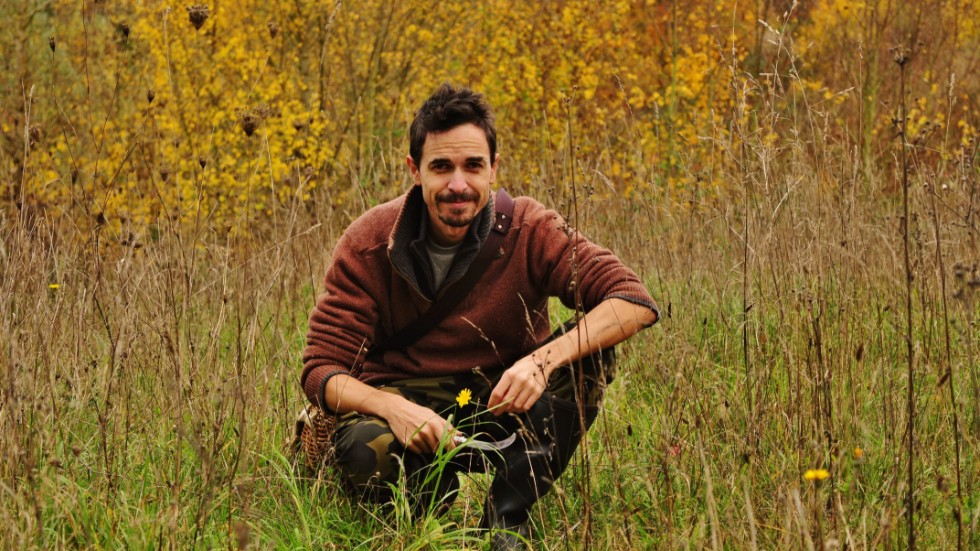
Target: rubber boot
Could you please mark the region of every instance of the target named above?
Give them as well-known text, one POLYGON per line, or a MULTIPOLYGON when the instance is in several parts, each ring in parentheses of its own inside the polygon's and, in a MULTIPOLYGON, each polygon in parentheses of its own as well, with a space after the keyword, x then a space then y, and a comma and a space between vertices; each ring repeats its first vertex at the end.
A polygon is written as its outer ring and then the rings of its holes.
POLYGON ((483 520, 484 528, 491 530, 491 549, 525 549, 521 539, 529 536, 528 520, 531 506, 550 490, 555 481, 566 468, 584 433, 594 421, 598 412, 598 406, 583 406, 582 416, 576 403, 545 393, 529 411, 520 416, 522 443, 502 450, 488 497, 483 520))

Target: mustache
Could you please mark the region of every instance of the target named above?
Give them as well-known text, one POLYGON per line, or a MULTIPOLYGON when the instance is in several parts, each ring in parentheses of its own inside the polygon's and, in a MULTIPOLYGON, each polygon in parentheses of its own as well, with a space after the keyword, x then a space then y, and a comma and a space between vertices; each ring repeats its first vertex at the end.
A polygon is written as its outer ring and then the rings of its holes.
POLYGON ((453 192, 448 191, 437 194, 436 199, 437 202, 457 203, 458 202, 474 202, 479 199, 479 195, 474 192, 453 192))

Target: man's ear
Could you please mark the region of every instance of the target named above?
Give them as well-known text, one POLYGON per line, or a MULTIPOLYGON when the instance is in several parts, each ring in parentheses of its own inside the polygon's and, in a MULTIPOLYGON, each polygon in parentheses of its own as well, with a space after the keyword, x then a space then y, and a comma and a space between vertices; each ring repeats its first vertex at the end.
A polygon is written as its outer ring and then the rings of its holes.
POLYGON ((421 177, 419 169, 416 165, 411 155, 410 154, 406 156, 406 163, 412 175, 414 184, 419 186, 421 183, 421 177))

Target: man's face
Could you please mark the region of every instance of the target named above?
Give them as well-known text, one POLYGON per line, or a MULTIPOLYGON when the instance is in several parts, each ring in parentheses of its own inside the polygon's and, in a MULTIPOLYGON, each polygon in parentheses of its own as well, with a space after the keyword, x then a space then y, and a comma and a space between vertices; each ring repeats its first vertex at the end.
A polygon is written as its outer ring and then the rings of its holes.
POLYGON ((423 146, 420 166, 416 166, 410 155, 406 158, 416 185, 421 185, 435 241, 443 247, 461 242, 473 220, 488 202, 490 187, 494 181, 499 157, 491 160, 489 146, 484 131, 474 124, 467 123, 444 132, 428 134, 423 146))

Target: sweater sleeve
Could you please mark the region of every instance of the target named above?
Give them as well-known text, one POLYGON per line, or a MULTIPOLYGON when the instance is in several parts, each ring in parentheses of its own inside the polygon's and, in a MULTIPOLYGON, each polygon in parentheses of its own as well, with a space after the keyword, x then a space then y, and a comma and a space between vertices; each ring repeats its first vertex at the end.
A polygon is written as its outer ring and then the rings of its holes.
POLYGON ((372 343, 378 318, 376 290, 369 287, 377 281, 377 273, 372 277, 370 263, 364 261, 376 257, 378 250, 362 250, 354 244, 349 234, 345 234, 338 242, 334 252, 333 261, 325 276, 325 291, 318 299, 310 315, 307 343, 303 355, 304 367, 301 378, 301 383, 308 398, 313 404, 319 404, 322 398, 324 385, 331 376, 341 373, 348 374, 363 358, 372 343))
POLYGON ((543 286, 542 291, 549 295, 558 297, 565 306, 573 309, 578 307, 587 313, 605 300, 616 298, 647 307, 659 315, 657 306, 636 273, 628 267, 611 251, 592 242, 566 223, 558 213, 533 201, 525 216, 524 231, 528 231, 528 244, 529 264, 533 279, 543 286))

